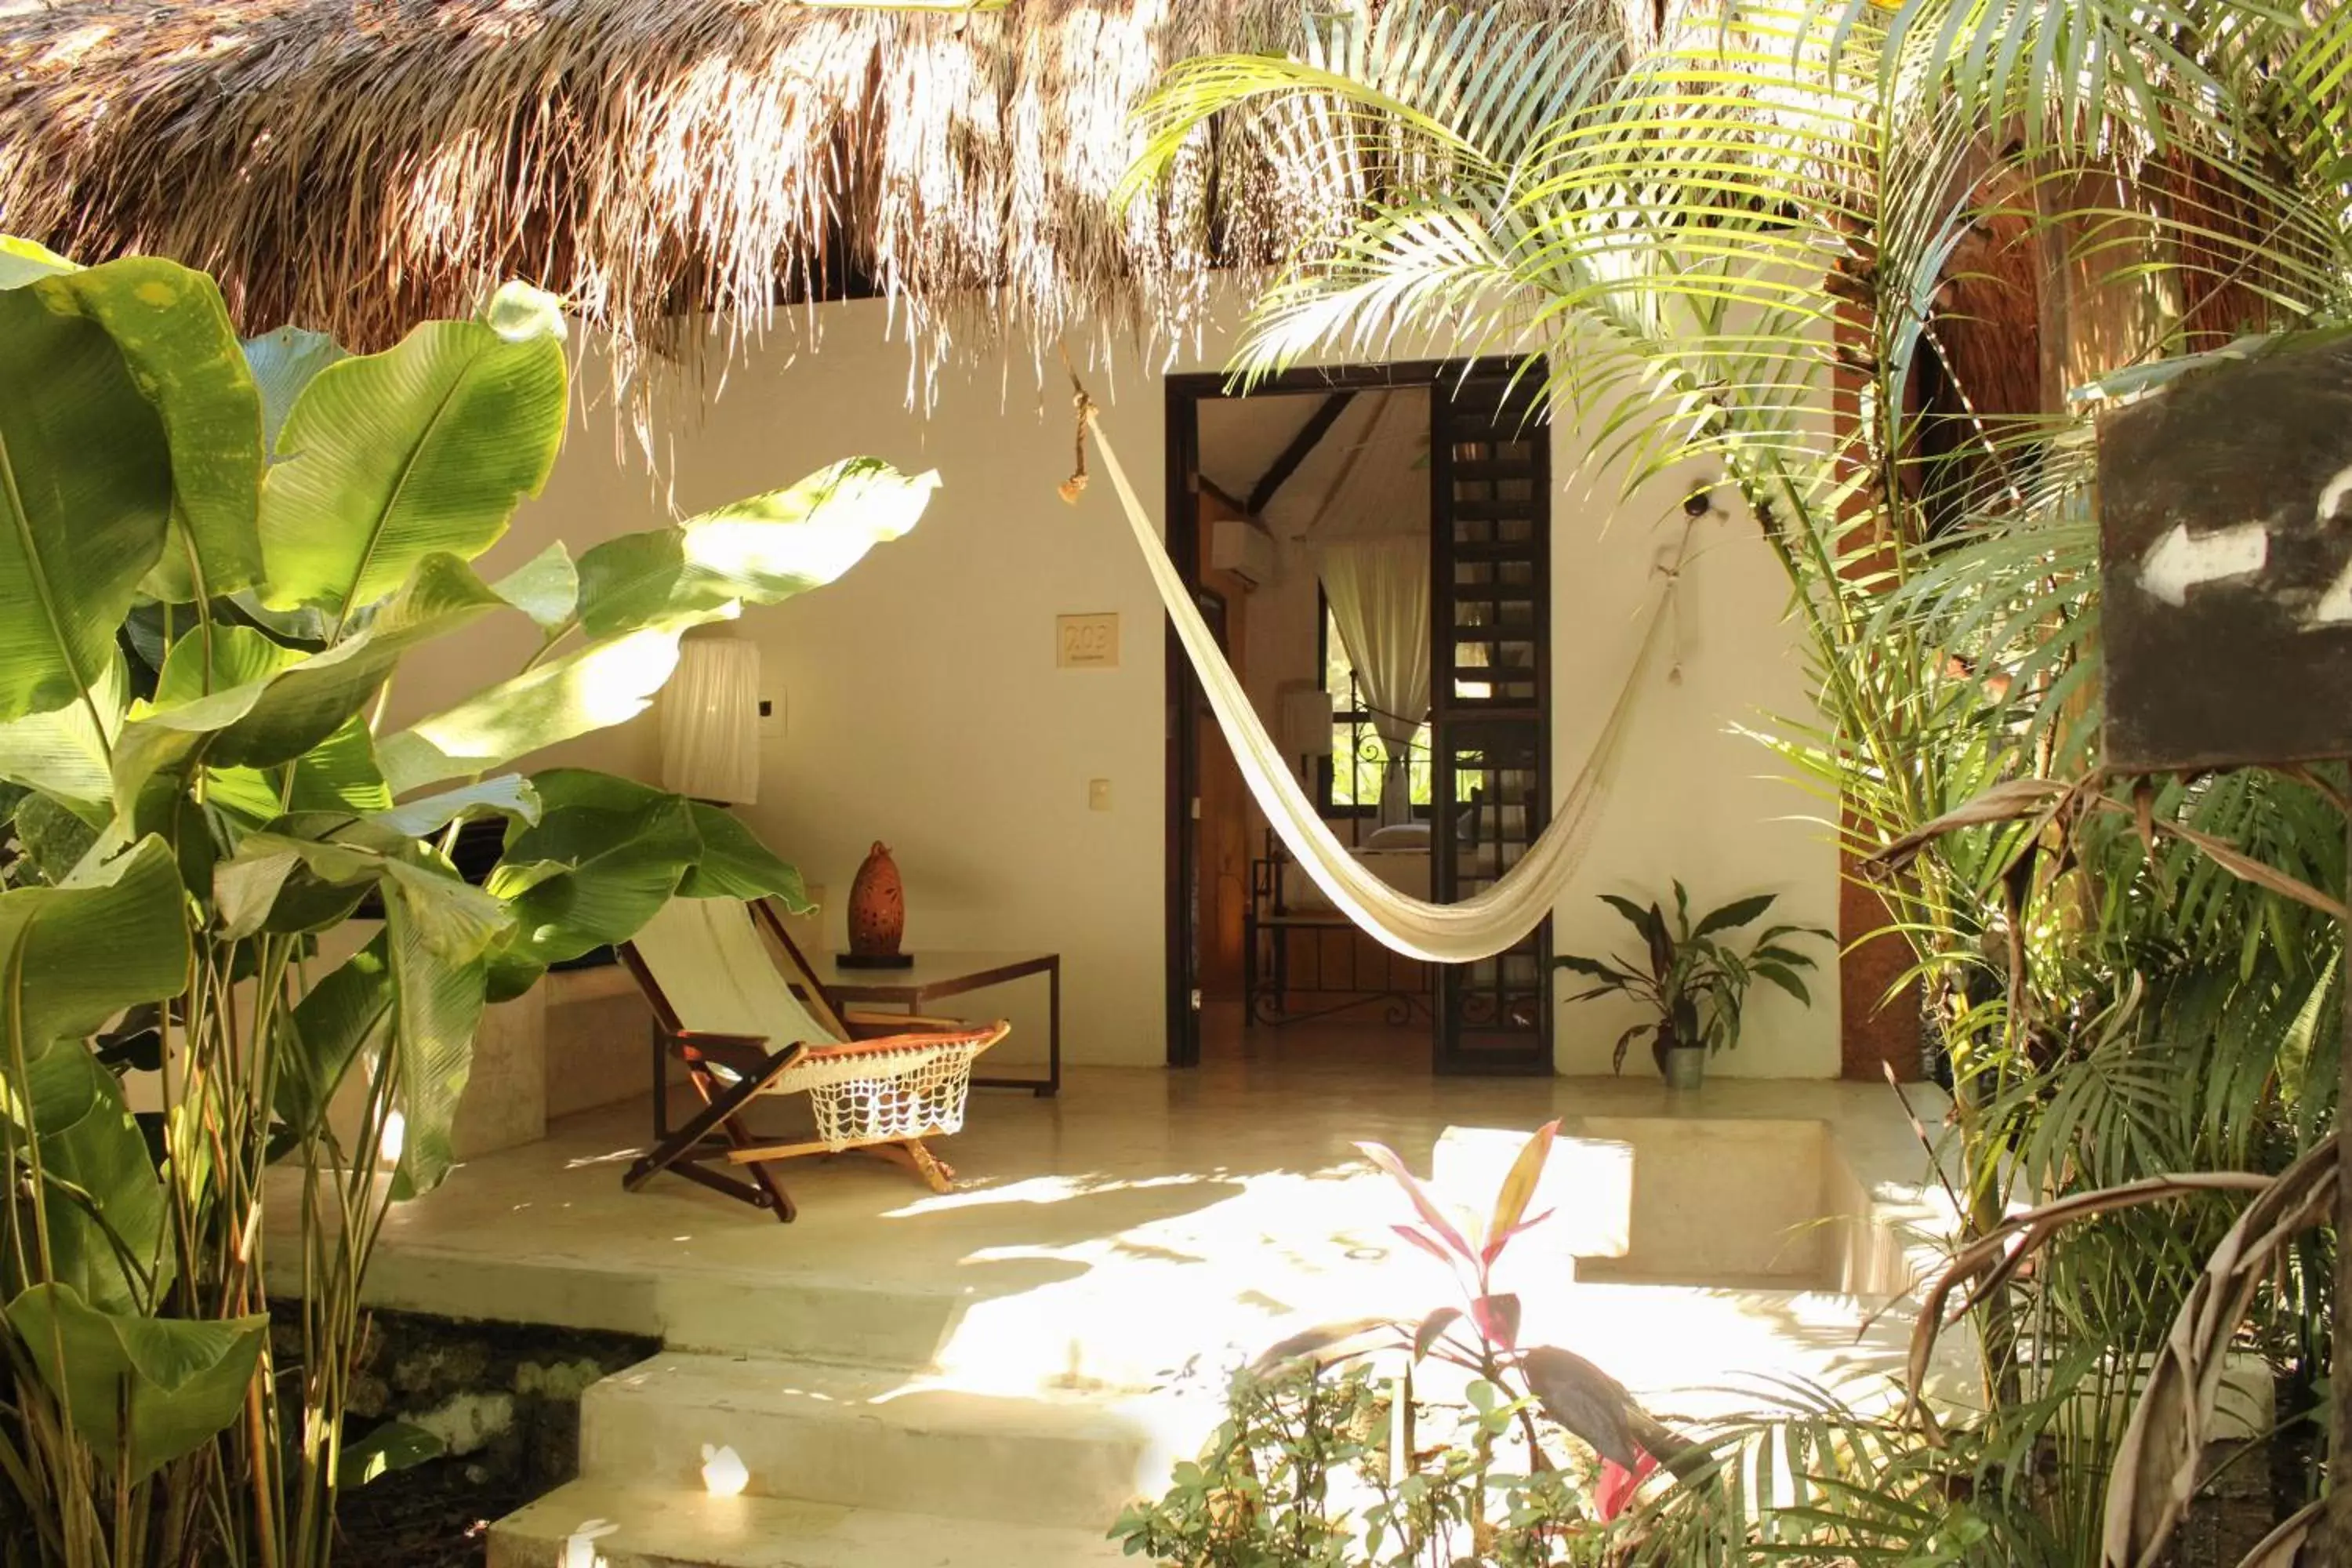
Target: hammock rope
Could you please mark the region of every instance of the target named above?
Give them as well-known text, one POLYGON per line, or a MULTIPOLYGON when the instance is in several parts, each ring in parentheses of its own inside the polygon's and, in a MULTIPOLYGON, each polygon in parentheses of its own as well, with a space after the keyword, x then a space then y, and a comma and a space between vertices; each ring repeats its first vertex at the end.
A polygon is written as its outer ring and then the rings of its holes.
POLYGON ((1141 505, 1098 422, 1097 410, 1073 371, 1079 449, 1077 468, 1060 492, 1073 505, 1087 487, 1086 447, 1090 437, 1165 607, 1249 789, 1282 841, 1338 911, 1384 945, 1410 958, 1456 964, 1491 957, 1516 945, 1549 913, 1585 858, 1601 797, 1614 774, 1635 700, 1660 647, 1691 540, 1686 528, 1681 552, 1649 608, 1631 668, 1584 763, 1543 832, 1496 881, 1467 900, 1449 905, 1414 899, 1397 890, 1359 861, 1323 819, 1271 737, 1205 624, 1159 531, 1141 505))

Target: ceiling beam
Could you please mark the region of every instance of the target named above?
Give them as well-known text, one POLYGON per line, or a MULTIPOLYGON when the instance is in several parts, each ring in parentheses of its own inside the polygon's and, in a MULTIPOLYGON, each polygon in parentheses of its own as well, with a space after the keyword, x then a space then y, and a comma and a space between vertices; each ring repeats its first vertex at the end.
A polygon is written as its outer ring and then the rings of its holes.
POLYGON ((1244 510, 1253 517, 1260 516, 1280 489, 1329 432, 1356 394, 1349 389, 1330 394, 1308 418, 1249 492, 1244 510))

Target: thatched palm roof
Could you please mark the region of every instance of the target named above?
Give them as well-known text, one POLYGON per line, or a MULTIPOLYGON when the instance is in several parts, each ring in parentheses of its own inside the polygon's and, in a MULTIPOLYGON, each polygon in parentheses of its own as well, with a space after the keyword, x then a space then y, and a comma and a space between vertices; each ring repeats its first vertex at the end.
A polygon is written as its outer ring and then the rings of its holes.
MULTIPOLYGON (((755 0, 65 0, 0 20, 0 226, 88 260, 130 250, 166 253, 215 271, 248 331, 299 321, 362 348, 385 343, 418 318, 466 310, 488 279, 518 275, 558 291, 633 352, 691 312, 751 315, 779 302, 863 287, 888 292, 919 314, 935 348, 952 324, 1015 324, 1049 342, 1072 320, 1181 322, 1212 265, 1266 260, 1335 196, 1276 155, 1205 152, 1189 193, 1116 218, 1107 200, 1128 160, 1127 112, 1163 64, 1194 52, 1290 47, 1308 0, 1015 0, 1006 12, 961 16, 820 9, 755 0)), ((1616 0, 1510 0, 1551 15, 1611 15, 1616 0)))

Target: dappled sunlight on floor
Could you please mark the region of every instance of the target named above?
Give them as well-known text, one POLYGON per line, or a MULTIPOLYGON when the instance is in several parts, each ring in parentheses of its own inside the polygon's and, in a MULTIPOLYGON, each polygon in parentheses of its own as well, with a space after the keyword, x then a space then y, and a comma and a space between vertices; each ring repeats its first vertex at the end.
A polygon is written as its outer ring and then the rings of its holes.
MULTIPOLYGON (((1916 1200, 1925 1171, 1890 1095, 1866 1085, 1720 1082, 1695 1106, 1639 1080, 1463 1081, 1321 1058, 1214 1064, 1196 1073, 1079 1068, 1057 1100, 976 1091, 965 1133, 941 1145, 963 1179, 950 1194, 929 1194, 899 1170, 863 1158, 794 1162, 782 1173, 802 1211, 792 1226, 682 1181, 661 1176, 633 1195, 618 1178, 646 1136, 646 1108, 626 1104, 560 1121, 545 1142, 473 1161, 428 1198, 398 1207, 388 1220, 372 1288, 380 1303, 425 1310, 660 1333, 673 1347, 928 1369, 894 1385, 903 1398, 935 1376, 970 1393, 1165 1389, 1172 1381, 1213 1385, 1224 1366, 1304 1322, 1390 1313, 1416 1316, 1451 1297, 1442 1270, 1396 1238, 1401 1196, 1353 1148, 1361 1137, 1391 1142, 1420 1171, 1449 1125, 1517 1136, 1555 1114, 1612 1129, 1606 1136, 1752 1146, 1758 1161, 1813 1160, 1776 1176, 1769 1163, 1748 1185, 1788 1184, 1801 1207, 1825 1186, 1813 1147, 1827 1139, 1858 1163, 1856 1190, 1916 1200)), ((1724 1268, 1707 1277, 1712 1210, 1659 1209, 1678 1249, 1666 1279, 1578 1281, 1573 1258, 1532 1247, 1521 1279, 1528 1338, 1570 1345, 1639 1390, 1699 1389, 1747 1373, 1836 1378, 1880 1374, 1898 1363, 1909 1316, 1835 1288, 1801 1241, 1731 1234, 1745 1220, 1725 1198, 1724 1268)), ((1667 1179, 1672 1163, 1635 1153, 1633 1184, 1667 1179)))

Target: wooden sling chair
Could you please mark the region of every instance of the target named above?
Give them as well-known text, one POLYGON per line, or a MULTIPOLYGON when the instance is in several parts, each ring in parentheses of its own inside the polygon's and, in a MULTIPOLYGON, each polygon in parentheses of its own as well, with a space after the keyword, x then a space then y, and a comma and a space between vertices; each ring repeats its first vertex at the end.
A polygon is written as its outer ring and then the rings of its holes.
POLYGON ((936 1191, 948 1192, 954 1173, 922 1142, 961 1129, 973 1058, 1003 1037, 1009 1026, 888 1015, 843 1016, 832 1006, 771 905, 724 899, 677 898, 618 952, 656 1013, 655 1147, 629 1168, 623 1183, 632 1192, 668 1170, 791 1222, 798 1211, 772 1169, 783 1160, 860 1149, 907 1166, 936 1191), (743 1125, 744 1111, 760 1097, 807 1095, 816 1136, 791 1142, 762 1142, 743 1125), (704 1108, 676 1130, 668 1127, 667 1052, 681 1058, 704 1108))

